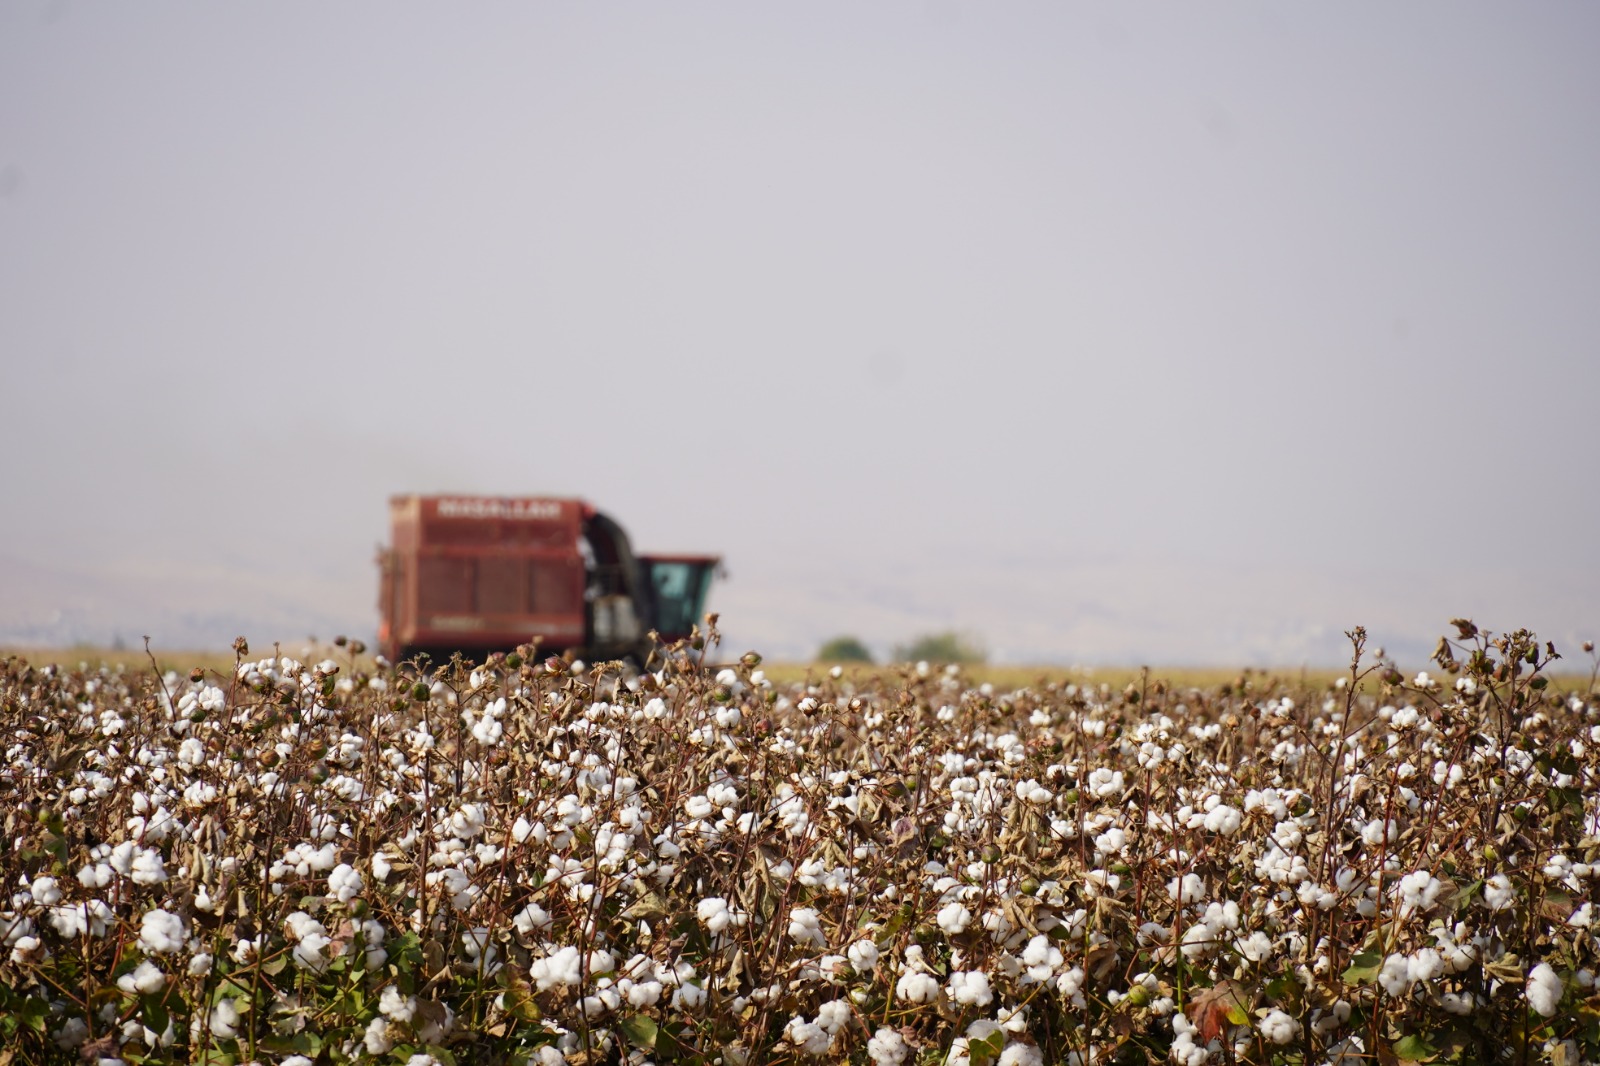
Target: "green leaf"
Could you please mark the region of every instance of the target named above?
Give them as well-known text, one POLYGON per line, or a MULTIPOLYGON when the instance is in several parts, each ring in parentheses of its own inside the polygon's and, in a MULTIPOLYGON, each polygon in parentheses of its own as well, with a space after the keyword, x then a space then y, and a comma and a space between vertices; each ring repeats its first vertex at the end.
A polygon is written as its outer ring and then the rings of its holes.
POLYGON ((1413 1034, 1404 1037, 1393 1045, 1392 1049, 1395 1055, 1402 1059, 1417 1062, 1428 1062, 1438 1055, 1438 1050, 1428 1043, 1426 1039, 1419 1035, 1413 1034))
POLYGON ((155 1032, 161 1033, 166 1030, 169 1020, 169 1013, 163 1001, 163 997, 150 995, 141 997, 141 1012, 143 1025, 155 1032))
POLYGON ((655 1048, 659 1030, 657 1023, 645 1015, 633 1015, 621 1020, 618 1027, 629 1042, 640 1048, 651 1050, 655 1048))
POLYGON ((538 1022, 542 1016, 533 995, 531 988, 525 984, 508 982, 505 986, 503 1003, 508 1013, 518 1020, 527 1023, 538 1022))
POLYGON ((23 1001, 18 1014, 19 1019, 23 1024, 41 1034, 46 1031, 46 1023, 49 1013, 49 1002, 41 998, 31 997, 23 1001))
POLYGON ((303 1031, 290 1034, 281 1034, 269 1035, 261 1039, 260 1046, 265 1049, 280 1054, 301 1054, 309 1057, 314 1056, 319 1049, 314 1042, 315 1038, 309 1033, 303 1031))
POLYGON ((1548 793, 1548 803, 1553 813, 1559 816, 1564 814, 1571 818, 1581 818, 1584 813, 1583 794, 1578 789, 1551 787, 1548 793))
POLYGON ((1006 1035, 1004 1030, 998 1030, 982 1040, 969 1040, 968 1052, 972 1066, 985 1066, 998 1060, 1004 1049, 1006 1035))
POLYGON ((1369 950, 1360 953, 1353 957, 1350 966, 1344 971, 1342 978, 1346 984, 1369 984, 1375 981, 1382 967, 1383 957, 1379 952, 1369 950))
POLYGON ((409 932, 401 936, 386 942, 385 946, 389 953, 389 961, 399 974, 408 974, 413 972, 423 959, 420 936, 413 932, 409 932))

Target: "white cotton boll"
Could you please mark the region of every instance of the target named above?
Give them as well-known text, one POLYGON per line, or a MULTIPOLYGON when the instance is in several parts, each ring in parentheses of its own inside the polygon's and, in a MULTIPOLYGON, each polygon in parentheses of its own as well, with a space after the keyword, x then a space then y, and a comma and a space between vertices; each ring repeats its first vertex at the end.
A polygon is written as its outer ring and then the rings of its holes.
POLYGON ((1237 946, 1241 955, 1249 961, 1259 963, 1268 958, 1272 949, 1272 940, 1264 931, 1256 930, 1238 941, 1237 946))
POLYGON ((939 991, 939 982, 931 975, 919 972, 909 972, 902 975, 898 980, 895 987, 895 999, 915 1003, 931 1002, 936 999, 939 991))
POLYGON ((331 961, 326 950, 331 946, 332 940, 325 932, 313 931, 302 937, 294 947, 292 953, 295 963, 301 968, 312 972, 321 973, 327 968, 331 961))
POLYGON ((82 1018, 74 1017, 68 1019, 53 1035, 53 1039, 57 1046, 65 1051, 70 1051, 80 1046, 88 1039, 90 1032, 87 1022, 82 1018))
POLYGON ((416 1014, 418 1002, 414 995, 406 995, 393 985, 388 985, 382 990, 378 1007, 381 1014, 395 1022, 404 1023, 410 1022, 416 1014))
POLYGON ((1401 910, 1403 914, 1409 914, 1419 910, 1426 910, 1434 904, 1443 890, 1444 884, 1424 869, 1405 874, 1400 880, 1397 887, 1397 893, 1401 901, 1401 910))
POLYGON ((958 902, 953 902, 944 906, 938 913, 936 919, 938 925, 949 935, 954 935, 963 932, 971 923, 973 916, 967 908, 958 902))
POLYGON ((1593 903, 1586 901, 1570 915, 1567 921, 1569 925, 1580 928, 1589 928, 1593 922, 1593 903))
POLYGON ((712 816, 715 811, 715 806, 707 796, 700 794, 694 794, 684 801, 684 809, 687 816, 694 820, 703 820, 712 816))
POLYGON ((186 971, 189 976, 201 977, 209 975, 212 970, 214 960, 212 954, 201 952, 192 957, 186 967, 186 971))
POLYGON ((158 884, 167 881, 167 875, 161 853, 154 849, 142 849, 132 858, 128 872, 134 882, 138 884, 149 885, 158 884))
POLYGON ((381 1015, 371 1020, 363 1034, 362 1041, 367 1053, 374 1056, 386 1055, 394 1047, 394 1041, 389 1032, 389 1021, 381 1015))
POLYGON ((875 1066, 902 1066, 910 1054, 910 1047, 900 1033, 887 1027, 880 1027, 868 1041, 867 1052, 875 1066))
POLYGON ((1391 954, 1385 959, 1378 977, 1379 982, 1388 994, 1399 997, 1410 988, 1410 971, 1408 957, 1398 954, 1391 954))
POLYGON ((698 920, 713 934, 720 933, 734 923, 726 901, 721 897, 708 897, 698 902, 696 911, 698 920))
POLYGON ((1106 856, 1120 853, 1126 845, 1126 832, 1121 827, 1113 826, 1095 838, 1094 845, 1097 856, 1106 856))
POLYGON ((389 859, 381 850, 373 854, 371 861, 371 868, 374 878, 380 883, 385 883, 393 868, 389 859))
POLYGON ((947 986, 947 990, 952 1000, 960 1004, 983 1007, 992 1001, 993 996, 988 975, 981 971, 956 971, 951 974, 947 986))
POLYGON ((702 1006, 706 1000, 707 994, 703 987, 692 983, 684 983, 675 990, 671 999, 671 1006, 676 1009, 695 1010, 702 1006))
POLYGON ((1301 1029, 1299 1022, 1281 1010, 1273 1009, 1258 1023, 1258 1030, 1265 1039, 1271 1043, 1279 1045, 1289 1044, 1298 1037, 1301 1029))
POLYGON ((165 954, 182 949, 185 939, 184 925, 180 917, 157 907, 143 914, 141 928, 137 943, 146 954, 165 954))
POLYGON ((798 907, 791 912, 788 930, 789 936, 800 943, 812 943, 819 946, 825 946, 826 938, 821 928, 818 912, 814 908, 798 907))
POLYGON ((341 903, 347 903, 361 893, 363 885, 361 876, 350 864, 340 863, 328 876, 328 884, 329 894, 333 896, 341 903))
POLYGON ((1028 941, 1021 954, 1021 960, 1029 969, 1029 976, 1038 981, 1046 980, 1063 961, 1063 955, 1046 934, 1037 934, 1028 941), (1042 972, 1036 973, 1034 971, 1042 968, 1042 972))
POLYGON ((297 940, 303 938, 312 933, 326 933, 325 927, 309 914, 303 911, 294 911, 286 916, 283 923, 292 937, 297 940))
POLYGON ((486 715, 480 718, 472 727, 471 732, 474 738, 481 744, 485 746, 493 746, 499 742, 503 735, 504 727, 498 719, 486 715))
POLYGON ((485 811, 481 804, 467 803, 451 815, 449 822, 449 828, 454 835, 463 840, 468 840, 482 833, 485 825, 485 811))
POLYGON ((63 896, 56 879, 48 876, 41 876, 34 879, 29 890, 34 904, 41 906, 52 906, 60 902, 63 896))
POLYGON ((113 867, 106 863, 100 862, 87 865, 80 869, 77 875, 80 884, 89 889, 103 888, 110 884, 116 872, 113 867))
POLYGON ((1100 767, 1091 772, 1087 782, 1089 790, 1094 796, 1107 799, 1120 797, 1125 790, 1124 777, 1121 771, 1100 767))
POLYGON ((1012 1043, 1003 1050, 999 1060, 999 1066, 1043 1066, 1043 1058, 1042 1053, 1038 1047, 1030 1044, 1012 1043))
POLYGON ((1507 909, 1515 902, 1516 892, 1508 876, 1502 873, 1487 878, 1482 886, 1485 905, 1492 911, 1499 911, 1507 909))
POLYGON ((1527 982, 1526 993, 1529 1004, 1540 1015, 1547 1018, 1556 1016, 1564 990, 1564 984, 1558 973, 1547 963, 1540 963, 1530 972, 1527 982))
POLYGON ((209 1028, 212 1035, 221 1039, 234 1039, 238 1034, 238 1025, 240 1018, 240 1013, 231 998, 225 998, 218 1001, 211 1010, 209 1020, 209 1028))
POLYGON ((1243 822, 1241 812, 1230 806, 1221 803, 1205 815, 1203 823, 1205 830, 1226 836, 1230 836, 1237 832, 1243 822))
POLYGON ((543 908, 536 904, 530 904, 513 916, 513 924, 518 933, 527 936, 537 929, 547 928, 551 923, 551 917, 543 908))
POLYGON ((7 931, 6 942, 12 947, 11 956, 12 962, 20 965, 28 963, 32 954, 42 949, 42 941, 22 926, 21 922, 16 922, 7 931))
POLYGON ((797 1015, 791 1018, 785 1029, 784 1037, 805 1053, 811 1055, 822 1055, 828 1050, 832 1042, 832 1036, 821 1027, 797 1015))
POLYGON ((1215 951, 1218 946, 1218 933, 1205 922, 1199 922, 1186 929, 1181 939, 1181 950, 1184 956, 1192 960, 1201 959, 1215 951))
POLYGON ((1028 1008, 1024 1003, 1008 1007, 1003 1006, 997 1011, 995 1019, 991 1021, 980 1019, 969 1026, 967 1035, 972 1037, 981 1023, 983 1027, 983 1039, 997 1031, 1004 1030, 1011 1034, 1022 1034, 1028 1030, 1028 1008))
POLYGON ((83 936, 88 930, 88 920, 85 908, 79 905, 67 905, 52 907, 47 917, 50 923, 61 937, 70 940, 83 936))
POLYGON ((1444 972, 1444 962, 1440 952, 1432 948, 1423 948, 1413 953, 1407 960, 1407 975, 1410 983, 1430 981, 1444 972))
POLYGON ((875 970, 881 954, 874 941, 862 939, 852 943, 846 950, 846 954, 851 966, 860 974, 866 974, 875 970))
POLYGON ((117 979, 117 987, 130 996, 143 995, 153 995, 165 988, 167 980, 166 974, 148 960, 144 960, 132 971, 117 979))
POLYGON ((1565 855, 1558 853, 1551 856, 1541 869, 1544 876, 1553 880, 1560 880, 1568 876, 1573 865, 1571 860, 1565 855))
POLYGON ((1184 875, 1181 879, 1175 878, 1168 882, 1168 896, 1181 904, 1192 904, 1204 899, 1205 891, 1202 879, 1196 874, 1190 873, 1184 875))
POLYGON ((815 1022, 831 1035, 835 1033, 849 1021, 851 1014, 850 1006, 845 1000, 837 999, 821 1004, 818 1008, 815 1022))
POLYGON ((1026 803, 1037 806, 1046 806, 1054 799, 1053 793, 1033 779, 1029 779, 1016 784, 1015 793, 1018 799, 1026 803))
POLYGON ((529 975, 536 983, 541 992, 554 987, 574 985, 581 980, 581 954, 577 948, 569 946, 558 949, 553 955, 532 961, 529 965, 529 975))

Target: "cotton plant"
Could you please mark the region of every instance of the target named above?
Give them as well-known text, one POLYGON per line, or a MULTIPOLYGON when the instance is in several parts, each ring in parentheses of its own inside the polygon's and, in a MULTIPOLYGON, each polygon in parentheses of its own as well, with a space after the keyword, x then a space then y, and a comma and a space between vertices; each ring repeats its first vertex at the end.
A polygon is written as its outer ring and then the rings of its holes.
POLYGON ((1358 1055, 1494 1048, 1505 1032, 1527 1034, 1529 1060, 1600 1061, 1575 1019, 1594 1006, 1600 714, 1588 696, 1539 684, 1550 650, 1523 636, 1474 632, 1447 642, 1425 679, 1362 656, 1341 684, 1256 680, 1215 691, 1054 681, 1008 692, 932 666, 878 679, 773 680, 753 657, 707 670, 692 646, 664 650, 640 672, 517 653, 427 676, 351 656, 240 656, 224 675, 44 668, 9 659, 0 670, 1 783, 12 847, 0 857, 0 979, 7 1038, 64 1055, 150 1061, 472 1061, 510 1055, 527 1062, 662 1061, 714 1054, 883 1064, 1107 1062, 1128 1044, 1167 1062, 1355 1062, 1358 1055))

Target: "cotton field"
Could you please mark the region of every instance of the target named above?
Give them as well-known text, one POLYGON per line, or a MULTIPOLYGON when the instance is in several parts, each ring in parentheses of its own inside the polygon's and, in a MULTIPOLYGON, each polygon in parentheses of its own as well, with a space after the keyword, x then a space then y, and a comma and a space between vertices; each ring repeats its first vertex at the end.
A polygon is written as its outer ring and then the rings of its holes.
POLYGON ((774 685, 755 656, 715 669, 716 633, 659 654, 641 671, 515 654, 428 675, 350 656, 313 663, 241 653, 231 675, 0 664, 4 899, 0 900, 0 1062, 698 1064, 823 1063, 1033 1066, 1050 1063, 1600 1062, 1600 964, 1592 931, 1600 866, 1600 707, 1589 686, 1547 684, 1556 651, 1527 633, 1489 634, 1462 620, 1424 673, 1401 672, 1355 630, 1349 677, 1317 687, 1261 678, 1202 692, 1149 679, 1121 690, 1056 682, 1003 692, 926 663, 855 680, 818 669, 811 684, 774 685))

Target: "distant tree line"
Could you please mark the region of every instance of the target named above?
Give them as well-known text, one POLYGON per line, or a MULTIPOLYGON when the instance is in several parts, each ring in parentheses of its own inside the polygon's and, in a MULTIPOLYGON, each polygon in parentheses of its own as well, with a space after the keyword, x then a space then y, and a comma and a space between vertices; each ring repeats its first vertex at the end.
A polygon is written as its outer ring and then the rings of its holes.
MULTIPOLYGON (((917 636, 908 643, 894 646, 890 659, 895 662, 911 662, 924 661, 940 663, 978 664, 986 661, 987 653, 979 639, 954 631, 945 631, 917 636)), ((840 635, 825 642, 817 652, 816 661, 829 663, 874 663, 874 657, 863 641, 852 635, 840 635)))

